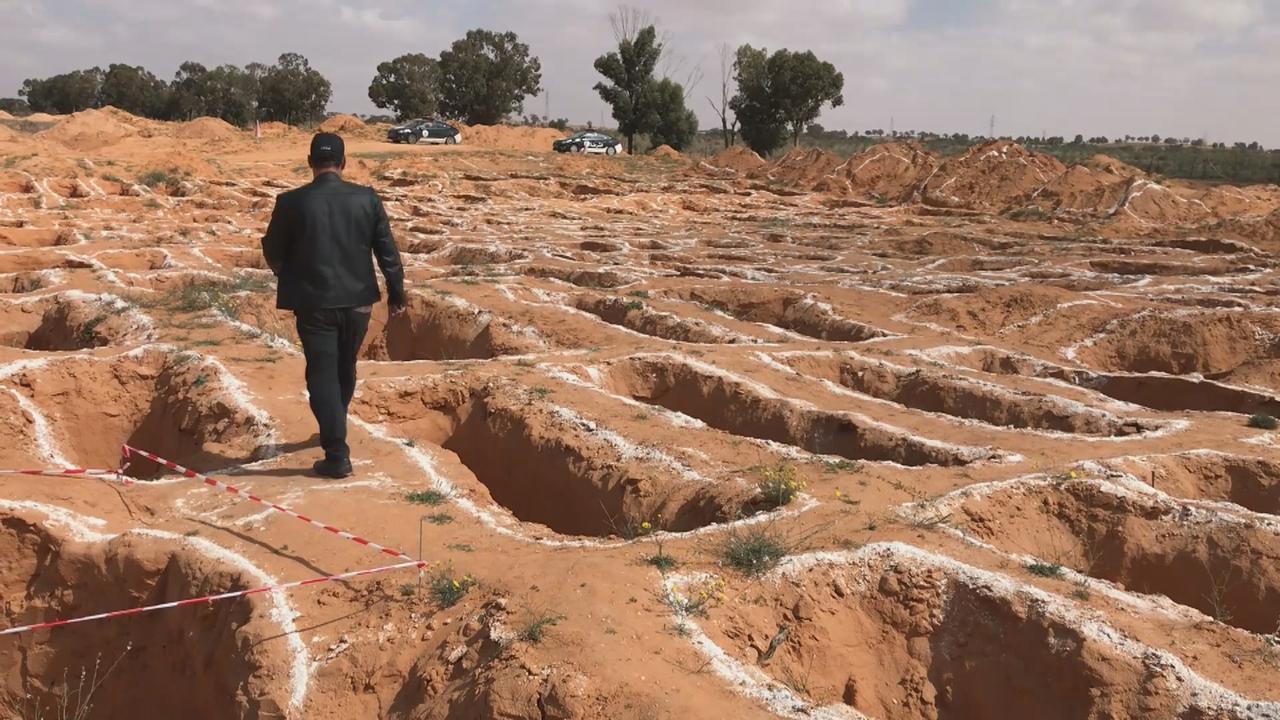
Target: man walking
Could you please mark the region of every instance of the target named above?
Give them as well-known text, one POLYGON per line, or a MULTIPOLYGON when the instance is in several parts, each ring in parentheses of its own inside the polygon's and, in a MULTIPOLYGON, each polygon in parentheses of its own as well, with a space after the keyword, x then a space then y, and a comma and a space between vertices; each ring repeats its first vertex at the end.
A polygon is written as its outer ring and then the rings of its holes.
POLYGON ((338 479, 352 474, 347 435, 347 411, 355 390, 357 357, 367 331, 373 304, 381 299, 371 257, 375 257, 386 281, 389 307, 393 313, 405 309, 404 273, 384 207, 373 189, 344 181, 345 153, 343 140, 336 134, 318 133, 312 140, 308 162, 314 174, 311 184, 279 195, 262 245, 264 257, 278 279, 277 308, 293 310, 306 361, 306 382, 313 414, 317 421, 325 457, 313 466, 318 475, 338 479))

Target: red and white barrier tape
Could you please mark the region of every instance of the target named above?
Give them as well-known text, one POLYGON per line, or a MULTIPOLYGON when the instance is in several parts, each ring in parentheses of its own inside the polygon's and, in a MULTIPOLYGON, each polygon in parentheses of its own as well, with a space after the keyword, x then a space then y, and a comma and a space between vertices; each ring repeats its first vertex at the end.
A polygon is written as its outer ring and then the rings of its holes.
POLYGON ((120 477, 123 471, 119 469, 95 469, 76 468, 63 470, 49 469, 0 469, 0 475, 50 476, 56 477, 79 476, 87 476, 92 477, 109 476, 120 477))
POLYGON ((61 620, 33 624, 0 630, 0 636, 15 634, 99 620, 133 615, 166 609, 230 599, 360 577, 414 567, 422 568, 427 564, 419 561, 412 561, 399 564, 291 582, 176 601, 61 620))
POLYGON ((125 445, 123 451, 126 463, 133 454, 148 459, 170 470, 180 473, 185 477, 199 480, 208 486, 218 488, 237 496, 246 498, 254 502, 328 532, 390 556, 413 562, 421 562, 404 553, 371 541, 333 526, 308 517, 290 509, 266 500, 228 484, 206 476, 150 453, 125 445))

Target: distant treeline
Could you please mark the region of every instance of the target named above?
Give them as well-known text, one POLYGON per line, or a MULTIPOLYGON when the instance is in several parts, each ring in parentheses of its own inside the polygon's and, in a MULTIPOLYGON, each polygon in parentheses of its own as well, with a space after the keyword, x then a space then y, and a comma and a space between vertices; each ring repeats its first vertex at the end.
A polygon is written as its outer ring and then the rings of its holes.
POLYGON ((190 60, 181 64, 172 81, 162 80, 143 67, 120 64, 78 70, 45 78, 26 79, 19 91, 19 98, 0 99, 0 108, 19 117, 34 112, 66 114, 93 108, 112 106, 138 116, 162 120, 187 120, 202 116, 217 117, 235 125, 246 126, 257 120, 273 120, 297 124, 321 120, 331 96, 330 81, 310 67, 307 57, 294 53, 284 53, 273 66, 254 62, 245 66, 223 65, 211 68, 190 60))
MULTIPOLYGON (((1266 150, 1258 143, 1206 143, 1182 139, 1174 140, 1148 137, 1120 139, 1115 142, 1099 137, 1087 139, 1078 136, 1073 141, 1064 141, 1062 137, 1040 138, 1024 137, 1008 138, 1036 151, 1051 155, 1068 165, 1079 163, 1099 153, 1119 160, 1153 176, 1239 184, 1280 183, 1280 150, 1266 150)), ((958 134, 913 133, 894 137, 880 131, 850 134, 843 131, 829 131, 814 125, 800 139, 800 146, 819 148, 845 158, 878 144, 891 141, 916 141, 932 152, 945 157, 957 155, 989 139, 958 134)), ((719 131, 708 131, 700 134, 688 151, 695 154, 712 155, 724 148, 719 131)))

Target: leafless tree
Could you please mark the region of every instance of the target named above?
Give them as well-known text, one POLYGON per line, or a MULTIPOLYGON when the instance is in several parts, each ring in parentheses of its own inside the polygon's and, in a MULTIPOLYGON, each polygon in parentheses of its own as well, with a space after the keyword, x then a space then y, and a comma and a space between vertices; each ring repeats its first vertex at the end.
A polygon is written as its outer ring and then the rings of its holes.
POLYGON ((618 43, 626 41, 634 41, 641 30, 651 25, 657 25, 656 20, 652 13, 647 10, 627 5, 620 5, 615 11, 611 12, 609 17, 615 38, 618 43))
POLYGON ((719 77, 721 89, 719 101, 712 97, 708 96, 708 101, 721 121, 723 141, 727 149, 736 143, 736 136, 738 124, 738 120, 735 113, 731 123, 729 117, 732 111, 729 106, 733 93, 733 69, 735 53, 728 43, 721 45, 719 52, 720 58, 720 73, 719 77))
MULTIPOLYGON (((695 86, 703 79, 703 73, 700 63, 688 68, 688 59, 671 49, 671 32, 659 29, 658 44, 662 51, 657 74, 661 77, 680 83, 684 89, 686 103, 695 86)), ((660 20, 648 10, 624 4, 611 13, 609 17, 612 29, 617 42, 634 41, 642 29, 651 26, 660 29, 660 20)))

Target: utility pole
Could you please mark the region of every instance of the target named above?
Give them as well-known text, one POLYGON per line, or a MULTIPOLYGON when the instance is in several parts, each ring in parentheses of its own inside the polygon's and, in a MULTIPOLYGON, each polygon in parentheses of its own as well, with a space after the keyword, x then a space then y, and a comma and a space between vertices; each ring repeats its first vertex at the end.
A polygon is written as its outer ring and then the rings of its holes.
POLYGON ((545 122, 549 124, 551 122, 550 111, 550 91, 546 90, 544 94, 545 104, 545 113, 544 118, 545 122))
POLYGON ((895 119, 892 115, 890 125, 891 129, 890 134, 891 137, 896 137, 895 124, 895 119))
POLYGON ((990 117, 989 130, 989 139, 995 139, 995 125, 996 119, 994 114, 990 117))

